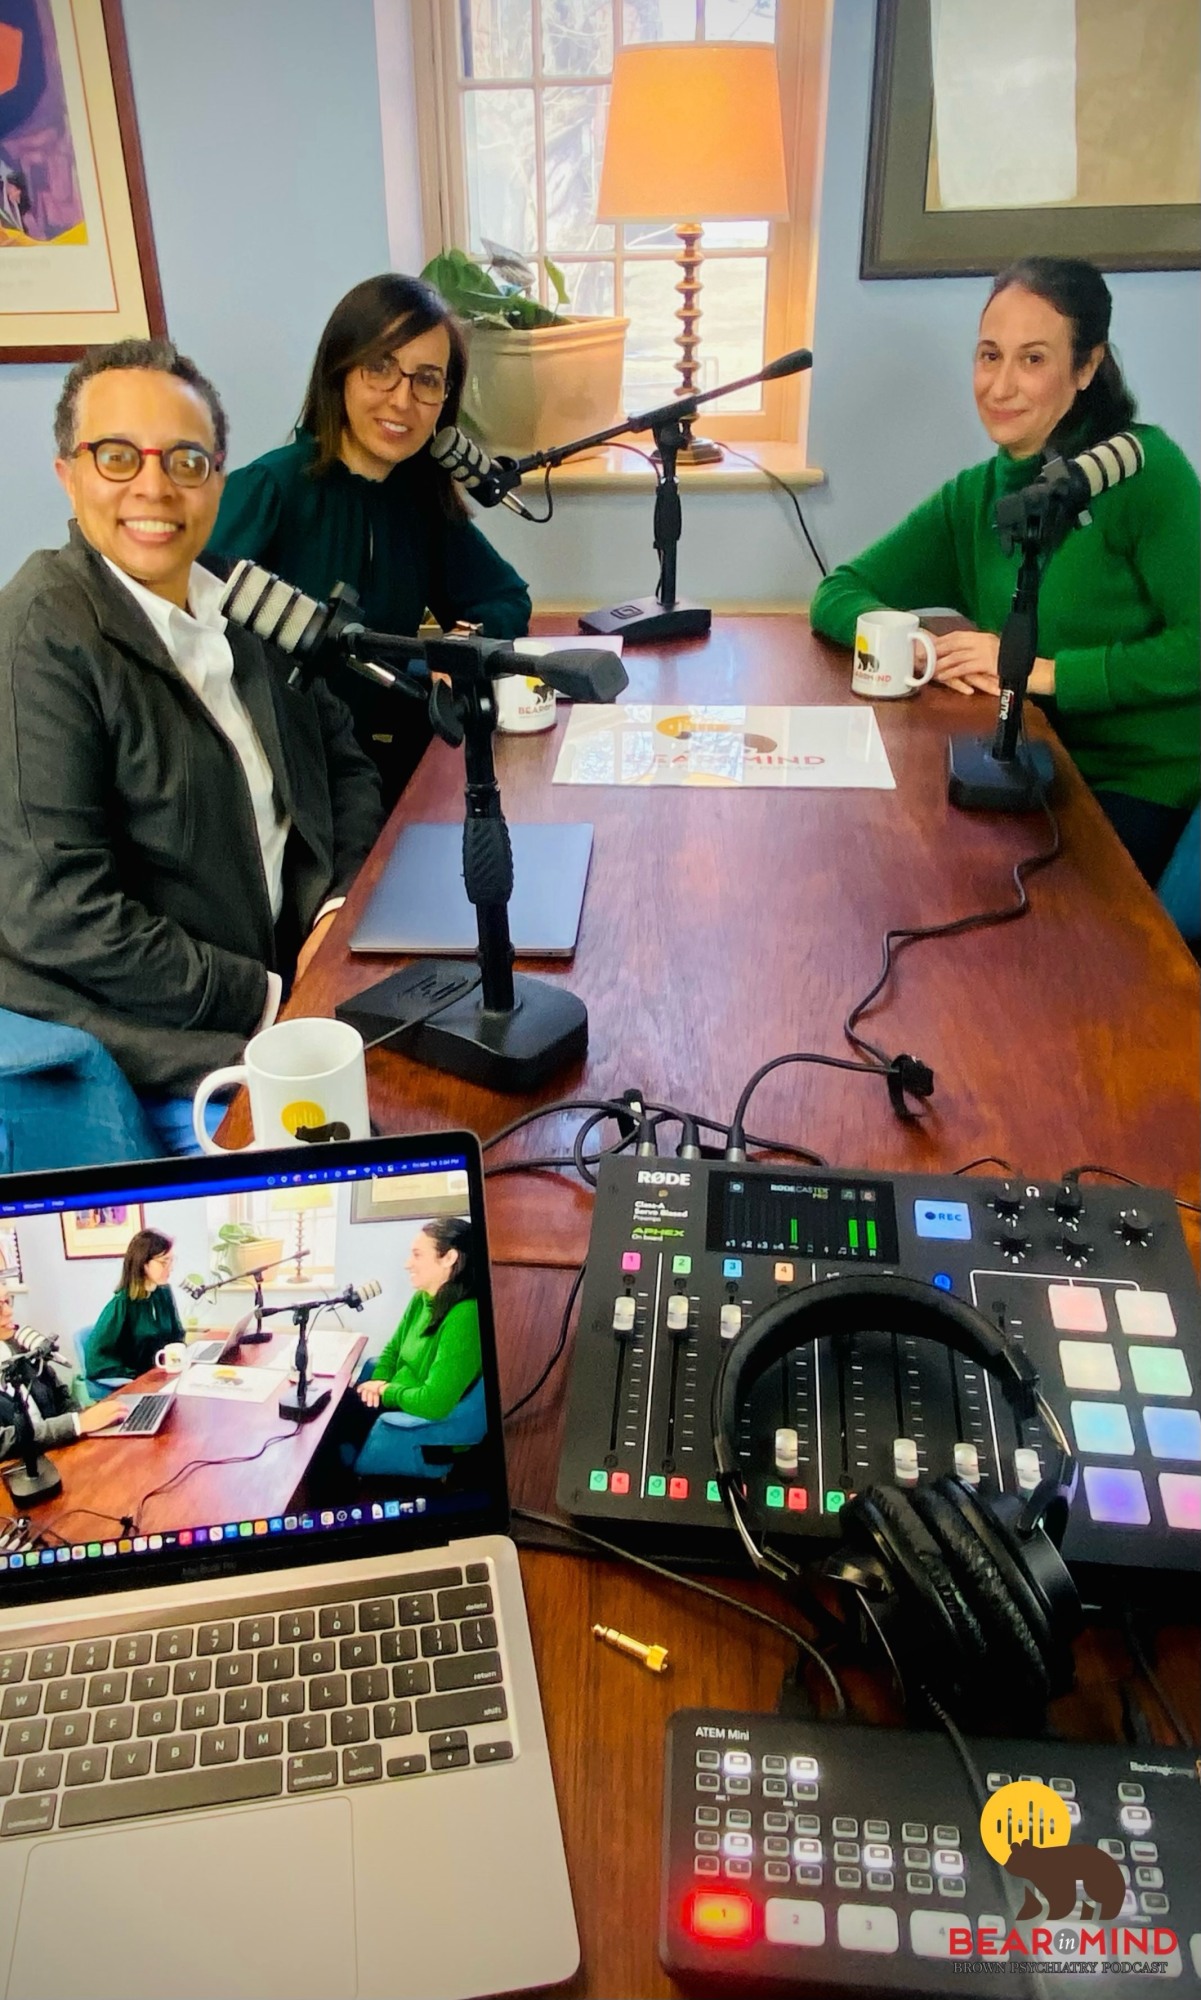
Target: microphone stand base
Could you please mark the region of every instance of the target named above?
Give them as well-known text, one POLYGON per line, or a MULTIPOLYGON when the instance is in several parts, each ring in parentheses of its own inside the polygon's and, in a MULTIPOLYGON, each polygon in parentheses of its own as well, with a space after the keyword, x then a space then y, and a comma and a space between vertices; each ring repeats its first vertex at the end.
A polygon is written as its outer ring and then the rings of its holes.
POLYGON ((988 739, 959 736, 948 739, 948 795, 951 803, 964 810, 1016 813, 1033 812, 1049 799, 1055 782, 1055 765, 1050 746, 1041 742, 1020 742, 1011 761, 1001 762, 994 756, 988 739))
POLYGON ((12 1469, 4 1474, 5 1482, 14 1501, 25 1507, 54 1498, 62 1492, 62 1479, 53 1462, 43 1456, 38 1458, 32 1472, 23 1466, 12 1469))
POLYGON ((575 994, 547 981, 522 974, 513 974, 515 1006, 511 1011, 486 1010, 479 988, 416 1027, 394 1046, 415 1060, 488 1089, 509 1093, 526 1093, 585 1057, 589 1039, 586 1006, 575 994))
POLYGON ((628 601, 579 615, 578 624, 582 632, 608 636, 621 635, 630 644, 642 643, 655 644, 673 640, 702 637, 710 633, 712 618, 712 610, 679 598, 669 607, 652 596, 628 601))
POLYGON ((317 1390, 307 1389, 305 1402, 299 1402, 298 1385, 287 1390, 281 1395, 278 1406, 279 1417, 301 1424, 309 1421, 321 1413, 331 1401, 331 1391, 327 1387, 317 1390))

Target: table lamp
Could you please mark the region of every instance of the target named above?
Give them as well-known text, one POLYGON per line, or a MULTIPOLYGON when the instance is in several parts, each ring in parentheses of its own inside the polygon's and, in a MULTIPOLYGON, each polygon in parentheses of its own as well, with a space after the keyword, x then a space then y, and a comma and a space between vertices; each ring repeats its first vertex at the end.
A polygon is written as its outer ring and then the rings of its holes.
MULTIPOLYGON (((649 43, 621 49, 615 59, 597 212, 599 221, 671 221, 681 241, 680 271, 679 395, 686 396, 699 389, 701 223, 680 216, 749 220, 787 217, 788 207, 778 75, 774 47, 760 42, 649 43)), ((693 438, 689 421, 679 463, 704 463, 721 459, 721 449, 710 440, 693 438)))
POLYGON ((302 1186, 276 1190, 269 1195, 268 1207, 271 1214, 295 1213, 296 1217, 296 1250, 289 1253, 288 1262, 294 1255, 296 1267, 293 1282, 299 1285, 303 1280, 302 1266, 305 1258, 310 1255, 310 1246, 305 1242, 307 1218, 311 1215, 334 1206, 332 1190, 316 1186, 302 1186))

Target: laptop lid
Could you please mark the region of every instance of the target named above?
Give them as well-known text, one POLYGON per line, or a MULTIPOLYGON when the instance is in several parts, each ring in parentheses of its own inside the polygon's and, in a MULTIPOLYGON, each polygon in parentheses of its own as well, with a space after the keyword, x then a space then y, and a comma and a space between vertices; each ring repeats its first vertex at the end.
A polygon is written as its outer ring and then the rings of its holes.
POLYGON ((0 1562, 0 1612, 91 1592, 212 1578, 438 1546, 460 1537, 507 1531, 508 1504, 479 1144, 472 1134, 453 1132, 8 1177, 0 1185, 0 1250, 17 1323, 57 1339, 57 1353, 0 1362, 0 1408, 11 1425, 14 1405, 38 1396, 23 1380, 32 1370, 52 1371, 57 1394, 73 1366, 72 1401, 117 1397, 127 1368, 138 1390, 176 1385, 171 1414, 153 1438, 87 1436, 31 1451, 59 1473, 61 1492, 25 1505, 0 1485, 0 1562), (204 1338, 242 1322, 265 1337, 231 1350, 222 1366, 166 1373, 145 1364, 184 1337, 204 1338), (295 1346, 303 1329, 311 1361, 304 1412, 296 1414, 295 1346), (379 1402, 360 1395, 360 1379, 381 1373, 379 1402))

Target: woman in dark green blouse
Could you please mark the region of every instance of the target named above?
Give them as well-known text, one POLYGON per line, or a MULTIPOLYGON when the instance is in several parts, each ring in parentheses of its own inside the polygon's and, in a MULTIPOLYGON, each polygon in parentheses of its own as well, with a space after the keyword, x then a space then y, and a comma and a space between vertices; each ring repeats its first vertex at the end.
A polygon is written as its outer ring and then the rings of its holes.
POLYGON ((185 1334, 169 1282, 173 1259, 173 1241, 155 1230, 141 1230, 132 1237, 125 1254, 119 1285, 100 1315, 87 1342, 87 1374, 91 1381, 129 1380, 154 1365, 156 1353, 168 1342, 184 1342, 185 1334))
MULTIPOLYGON (((432 459, 428 447, 434 432, 457 421, 465 370, 463 338, 440 296, 419 280, 388 272, 355 286, 338 304, 321 336, 295 441, 228 475, 211 545, 222 558, 251 558, 317 598, 326 598, 339 580, 354 588, 369 628, 415 634, 427 607, 445 630, 461 622, 480 624, 491 637, 515 637, 527 631, 531 603, 525 583, 470 521, 462 491, 432 459)), ((394 803, 431 737, 424 706, 387 694, 347 670, 338 671, 337 691, 354 715, 357 736, 380 770, 387 808, 394 803)))

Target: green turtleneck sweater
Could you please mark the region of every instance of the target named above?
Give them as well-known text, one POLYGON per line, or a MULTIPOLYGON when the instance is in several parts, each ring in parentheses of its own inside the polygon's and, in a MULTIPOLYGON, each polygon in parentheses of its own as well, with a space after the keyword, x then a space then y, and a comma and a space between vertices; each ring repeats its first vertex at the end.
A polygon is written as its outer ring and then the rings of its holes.
MULTIPOLYGON (((1042 705, 1089 784, 1173 807, 1191 808, 1201 793, 1201 635, 1199 631, 1199 482, 1181 450, 1155 426, 1135 425, 1147 458, 1141 473, 1103 494, 1092 504, 1092 524, 1072 533, 1047 564, 1040 592, 1038 655, 1055 660, 1055 696, 1042 705)), ((954 477, 888 534, 822 580, 809 608, 813 630, 850 645, 859 613, 874 607, 954 609, 982 629, 1000 633, 1011 606, 1020 556, 1003 554, 992 520, 997 497, 1031 482, 1040 472, 1040 457, 1016 460, 1003 453, 954 477)))

